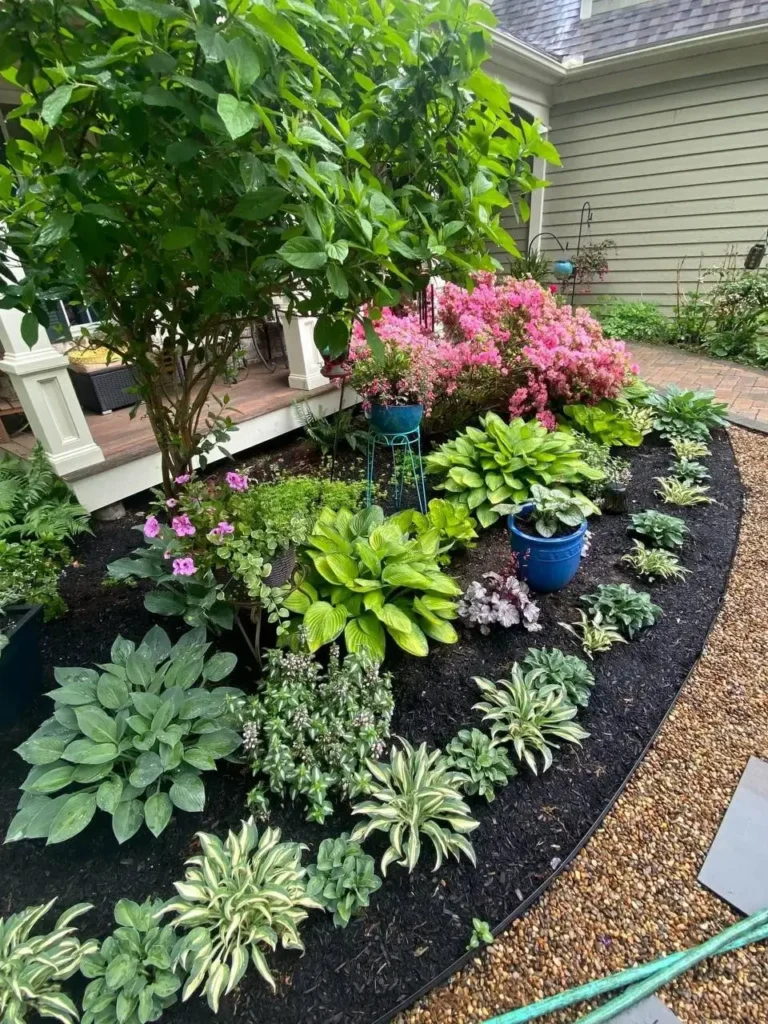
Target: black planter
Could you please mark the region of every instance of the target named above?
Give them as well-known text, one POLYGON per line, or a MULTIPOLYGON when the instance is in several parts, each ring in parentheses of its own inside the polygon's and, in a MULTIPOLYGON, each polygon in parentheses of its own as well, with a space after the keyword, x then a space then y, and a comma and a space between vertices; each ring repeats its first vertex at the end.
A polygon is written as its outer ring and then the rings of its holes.
POLYGON ((135 388, 136 378, 132 367, 121 365, 97 367, 74 364, 69 367, 70 376, 80 404, 85 410, 102 414, 136 404, 137 395, 129 389, 135 388))
POLYGON ((628 510, 628 487, 625 485, 610 484, 605 486, 603 497, 603 512, 610 514, 625 514, 628 510))
POLYGON ((38 604, 6 607, 6 613, 16 618, 15 623, 5 630, 9 641, 0 654, 0 727, 6 727, 15 723, 25 710, 41 693, 43 683, 41 649, 41 638, 43 618, 42 609, 38 604))

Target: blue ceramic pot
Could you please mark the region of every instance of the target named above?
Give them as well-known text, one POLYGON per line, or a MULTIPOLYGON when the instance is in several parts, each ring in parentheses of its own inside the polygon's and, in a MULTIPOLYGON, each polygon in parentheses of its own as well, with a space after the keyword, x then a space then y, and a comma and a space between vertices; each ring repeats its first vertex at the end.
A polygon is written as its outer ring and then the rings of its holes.
POLYGON ((418 428, 423 415, 423 404, 396 406, 390 406, 373 404, 368 414, 369 421, 374 428, 384 434, 392 435, 412 432, 418 428))
MULTIPOLYGON (((518 556, 520 578, 526 581, 534 591, 553 592, 564 588, 573 578, 579 568, 587 525, 586 520, 574 533, 558 537, 546 538, 524 532, 515 525, 515 515, 509 515, 507 519, 511 548, 518 556)), ((524 515, 535 507, 532 503, 526 503, 519 514, 524 515)))
POLYGON ((561 280, 565 280, 571 276, 573 272, 573 265, 572 261, 565 259, 553 261, 553 272, 556 277, 561 280))

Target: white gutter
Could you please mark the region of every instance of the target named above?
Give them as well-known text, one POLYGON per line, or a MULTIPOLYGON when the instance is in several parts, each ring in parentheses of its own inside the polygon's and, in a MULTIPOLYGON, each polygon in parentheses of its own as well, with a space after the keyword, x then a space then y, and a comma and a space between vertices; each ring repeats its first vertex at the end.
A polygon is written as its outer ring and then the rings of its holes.
POLYGON ((502 62, 512 71, 517 71, 533 79, 551 84, 559 83, 565 76, 567 72, 559 60, 529 45, 498 29, 492 29, 492 43, 491 60, 502 62))

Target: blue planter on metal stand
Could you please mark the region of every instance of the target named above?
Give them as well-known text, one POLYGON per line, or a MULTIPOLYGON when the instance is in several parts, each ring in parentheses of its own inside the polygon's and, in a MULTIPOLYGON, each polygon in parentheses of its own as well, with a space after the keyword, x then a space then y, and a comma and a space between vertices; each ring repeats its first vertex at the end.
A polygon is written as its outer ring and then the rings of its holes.
POLYGON ((519 529, 515 522, 518 517, 532 510, 534 506, 532 502, 524 505, 518 515, 509 515, 507 519, 511 548, 518 556, 520 577, 528 583, 532 589, 541 592, 553 592, 564 588, 575 576, 581 560, 585 536, 588 526, 586 521, 573 533, 558 537, 547 538, 527 533, 519 529))
POLYGON ((376 453, 377 446, 387 448, 391 452, 392 462, 393 498, 397 509, 401 508, 406 482, 406 473, 409 465, 420 512, 426 514, 427 509, 425 481, 422 460, 420 432, 420 424, 423 414, 423 405, 387 406, 373 404, 368 414, 369 427, 367 451, 367 503, 370 508, 373 501, 376 453))

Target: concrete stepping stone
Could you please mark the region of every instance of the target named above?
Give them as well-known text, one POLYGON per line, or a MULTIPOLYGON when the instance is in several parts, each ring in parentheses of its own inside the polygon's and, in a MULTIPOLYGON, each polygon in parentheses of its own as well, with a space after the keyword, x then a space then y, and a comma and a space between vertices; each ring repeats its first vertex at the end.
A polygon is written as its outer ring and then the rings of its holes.
POLYGON ((681 1024, 679 1019, 657 996, 652 996, 614 1018, 612 1024, 681 1024))
POLYGON ((705 886, 744 914, 751 915, 768 908, 768 763, 755 757, 751 757, 728 808, 699 875, 699 881, 705 886))

